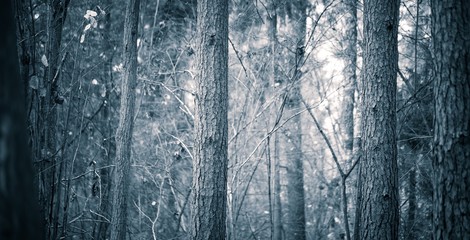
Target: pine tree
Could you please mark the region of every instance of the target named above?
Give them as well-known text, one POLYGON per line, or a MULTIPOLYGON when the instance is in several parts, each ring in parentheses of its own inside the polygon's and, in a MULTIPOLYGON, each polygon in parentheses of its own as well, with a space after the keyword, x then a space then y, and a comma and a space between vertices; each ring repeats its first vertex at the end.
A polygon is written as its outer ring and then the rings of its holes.
POLYGON ((131 142, 133 130, 136 93, 135 93, 137 82, 137 39, 140 4, 140 0, 129 0, 127 7, 124 28, 124 70, 121 87, 120 115, 118 128, 116 134, 116 151, 115 166, 113 182, 113 194, 111 222, 111 240, 122 240, 126 239, 127 229, 127 207, 129 196, 130 175, 131 161, 131 142))
POLYGON ((364 5, 364 41, 362 99, 362 147, 360 191, 362 198, 359 206, 361 210, 359 228, 360 239, 398 239, 399 213, 398 199, 398 179, 396 129, 396 81, 398 65, 398 56, 397 41, 399 0, 390 1, 386 0, 380 1, 365 0, 364 5))
POLYGON ((454 0, 450 1, 441 1, 435 0, 431 2, 432 14, 432 35, 434 43, 435 66, 436 78, 434 84, 435 113, 434 130, 434 154, 433 165, 435 173, 433 203, 433 231, 434 239, 470 239, 470 233, 470 111, 470 65, 469 61, 470 51, 470 2, 454 0))
POLYGON ((227 118, 228 104, 228 1, 210 0, 202 0, 197 2, 197 28, 196 73, 196 86, 197 84, 195 119, 195 141, 193 167, 193 188, 192 217, 192 239, 202 240, 213 239, 226 239, 226 231, 225 227, 227 202, 226 197, 227 169, 228 159, 227 155, 228 139, 228 122, 227 118))

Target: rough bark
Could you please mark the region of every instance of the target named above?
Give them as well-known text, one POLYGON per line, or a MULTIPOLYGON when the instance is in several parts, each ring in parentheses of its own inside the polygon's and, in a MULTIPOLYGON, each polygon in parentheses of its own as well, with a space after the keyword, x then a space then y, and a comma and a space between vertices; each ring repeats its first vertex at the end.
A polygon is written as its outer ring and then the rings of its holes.
MULTIPOLYGON (((362 186, 361 175, 362 177, 361 166, 361 160, 358 160, 357 166, 355 168, 357 169, 356 190, 356 196, 355 203, 356 201, 355 212, 354 222, 353 239, 355 240, 359 240, 360 234, 361 213, 362 199, 361 184, 362 186)), ((362 155, 362 138, 359 134, 355 136, 354 144, 353 148, 356 156, 362 155)), ((355 129, 359 129, 362 127, 356 127, 356 125, 360 125, 361 120, 356 118, 360 118, 361 114, 360 113, 360 107, 357 107, 356 110, 359 110, 355 114, 356 119, 355 120, 355 129)), ((361 106, 362 98, 357 99, 358 105, 361 106)), ((358 134, 358 131, 355 131, 355 134, 358 134)))
MULTIPOLYGON (((305 222, 305 201, 304 192, 303 165, 301 127, 301 122, 300 115, 296 115, 285 126, 284 132, 286 133, 288 140, 284 147, 284 152, 287 163, 287 196, 288 200, 287 209, 287 221, 285 226, 286 234, 286 239, 294 239, 299 240, 306 239, 305 222)), ((291 116, 295 114, 300 110, 301 104, 301 93, 300 89, 301 69, 303 61, 306 30, 306 13, 307 1, 302 0, 294 2, 295 12, 292 17, 291 22, 293 29, 295 44, 295 55, 292 60, 294 71, 293 75, 288 83, 289 94, 286 100, 286 115, 291 116)))
POLYGON ((434 44, 436 78, 434 84, 435 112, 433 161, 434 175, 433 216, 433 231, 434 239, 470 239, 470 116, 470 2, 459 0, 441 1, 433 0, 431 4, 432 14, 432 33, 434 44))
POLYGON ((16 24, 16 31, 18 42, 18 51, 20 71, 21 80, 23 81, 24 91, 24 97, 28 96, 29 83, 30 73, 30 67, 34 65, 34 25, 32 22, 31 10, 27 4, 25 0, 14 1, 16 24))
POLYGON ((31 153, 27 142, 25 104, 24 82, 20 76, 17 51, 17 42, 15 30, 15 23, 13 15, 12 1, 0 1, 0 17, 2 38, 0 38, 0 119, 0 239, 45 239, 37 204, 37 192, 33 184, 34 173, 31 162, 31 153))
POLYGON ((228 162, 227 151, 228 124, 227 120, 228 102, 228 1, 208 0, 197 1, 197 28, 196 75, 197 90, 195 116, 195 140, 193 168, 192 232, 192 239, 226 239, 225 223, 226 219, 226 207, 227 203, 226 196, 227 166, 228 162))
POLYGON ((134 123, 134 115, 136 94, 135 90, 137 83, 137 48, 138 26, 140 4, 140 0, 130 0, 127 5, 124 29, 124 70, 121 85, 121 93, 120 108, 119 123, 116 135, 116 150, 115 167, 113 181, 113 196, 112 200, 113 206, 111 218, 111 240, 122 240, 126 239, 127 227, 127 208, 129 195, 130 173, 131 163, 130 159, 131 155, 131 142, 134 123))
POLYGON ((356 186, 356 202, 355 217, 354 222, 353 239, 356 240, 360 240, 361 220, 361 216, 362 196, 361 187, 362 183, 361 179, 362 174, 361 169, 361 163, 359 162, 357 167, 358 167, 356 186))
POLYGON ((364 5, 364 43, 363 68, 364 74, 362 92, 362 149, 363 153, 361 163, 361 190, 362 196, 360 228, 360 239, 398 239, 399 213, 398 181, 396 135, 396 81, 398 62, 397 41, 399 0, 388 1, 388 0, 375 1, 365 0, 364 5))

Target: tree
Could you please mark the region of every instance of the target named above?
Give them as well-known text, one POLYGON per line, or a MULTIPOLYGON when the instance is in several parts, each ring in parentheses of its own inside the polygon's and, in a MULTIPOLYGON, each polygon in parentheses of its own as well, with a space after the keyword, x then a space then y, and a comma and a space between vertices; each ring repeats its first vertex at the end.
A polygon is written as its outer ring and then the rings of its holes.
POLYGON ((116 134, 116 149, 115 168, 113 182, 113 208, 111 218, 111 240, 122 240, 126 239, 127 227, 127 204, 129 197, 130 174, 131 160, 130 162, 131 152, 131 143, 134 121, 134 117, 136 93, 135 93, 137 82, 137 39, 140 4, 140 0, 130 0, 127 5, 124 29, 124 71, 121 84, 120 116, 118 128, 116 134))
POLYGON ((357 50, 357 4, 355 0, 349 0, 344 2, 345 12, 345 28, 344 41, 346 46, 344 48, 344 59, 346 63, 344 70, 345 79, 344 100, 343 126, 342 128, 345 140, 344 142, 346 154, 351 164, 354 144, 354 117, 355 95, 356 88, 357 50))
POLYGON ((0 239, 43 239, 44 235, 37 204, 37 191, 33 184, 34 173, 31 161, 31 153, 28 144, 26 129, 25 98, 24 91, 24 83, 20 77, 17 50, 17 41, 15 31, 15 24, 13 14, 12 1, 2 1, 0 5, 0 15, 2 38, 0 38, 0 71, 1 75, 0 80, 0 239))
MULTIPOLYGON (((344 70, 345 79, 344 100, 343 127, 342 129, 345 137, 344 147, 349 164, 353 164, 353 156, 355 151, 359 150, 354 148, 355 144, 354 139, 355 120, 354 119, 355 97, 357 77, 356 73, 357 65, 357 2, 354 0, 345 1, 346 14, 345 17, 345 33, 344 38, 346 46, 345 47, 344 59, 346 63, 344 70)), ((343 202, 343 207, 346 236, 346 239, 350 240, 350 234, 347 207, 345 184, 346 180, 343 175, 342 182, 343 192, 342 190, 343 202)))
POLYGON ((197 23, 196 80, 197 87, 195 110, 195 141, 193 167, 192 237, 192 239, 225 239, 226 235, 225 223, 226 219, 226 207, 227 203, 226 196, 227 166, 228 160, 227 156, 228 126, 227 114, 228 108, 228 1, 208 0, 197 1, 197 23))
POLYGON ((304 173, 302 151, 302 138, 301 119, 299 114, 297 114, 301 106, 301 70, 304 60, 307 13, 307 9, 308 1, 301 0, 290 3, 295 10, 291 15, 291 22, 293 29, 295 46, 293 46, 295 55, 291 61, 293 70, 292 76, 287 84, 290 90, 286 99, 286 113, 289 117, 294 116, 289 122, 284 129, 287 140, 284 147, 286 162, 287 160, 287 181, 288 185, 287 190, 288 201, 287 208, 288 210, 286 228, 285 226, 287 239, 306 239, 305 222, 305 204, 304 181, 303 177, 304 173))
MULTIPOLYGON (((270 200, 271 206, 270 210, 271 216, 271 239, 278 240, 282 240, 282 216, 281 195, 280 170, 279 147, 279 134, 275 131, 272 135, 273 142, 272 147, 272 155, 270 152, 271 159, 268 159, 269 163, 269 167, 268 172, 270 180, 270 200)), ((278 0, 271 0, 268 11, 266 20, 268 31, 268 37, 270 44, 270 67, 267 81, 268 89, 270 87, 274 88, 278 82, 277 78, 279 73, 278 66, 278 56, 277 21, 278 21, 277 12, 278 0)), ((277 112, 278 108, 277 104, 274 104, 274 108, 270 112, 271 116, 281 115, 277 112)), ((278 119, 275 119, 274 126, 275 127, 279 124, 278 119)), ((274 91, 272 91, 272 92, 274 96, 274 91)), ((269 121, 270 125, 271 121, 269 121)))
POLYGON ((435 115, 434 128, 434 151, 433 167, 435 172, 433 202, 433 231, 434 239, 470 239, 470 186, 469 182, 470 170, 470 68, 469 60, 470 50, 470 1, 442 1, 432 0, 431 4, 432 18, 432 35, 434 43, 435 67, 436 78, 434 84, 435 115))
POLYGON ((398 65, 398 55, 397 42, 399 1, 366 1, 364 3, 364 49, 363 58, 362 117, 361 129, 362 135, 362 154, 360 176, 362 199, 359 206, 361 211, 360 222, 360 239, 398 239, 399 214, 398 209, 398 182, 396 128, 396 81, 398 65))

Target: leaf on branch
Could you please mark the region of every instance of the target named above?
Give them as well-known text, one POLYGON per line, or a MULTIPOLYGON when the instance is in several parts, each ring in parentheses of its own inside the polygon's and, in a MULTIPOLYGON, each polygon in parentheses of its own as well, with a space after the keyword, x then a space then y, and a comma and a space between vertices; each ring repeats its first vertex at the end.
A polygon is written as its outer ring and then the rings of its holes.
POLYGON ((41 59, 42 64, 46 67, 48 67, 48 61, 46 56, 44 54, 41 59))
POLYGON ((89 19, 91 17, 95 17, 97 16, 97 12, 96 12, 92 10, 87 10, 85 15, 84 16, 85 19, 89 19))
POLYGON ((107 93, 106 87, 103 83, 100 87, 100 90, 99 90, 101 97, 104 97, 102 98, 106 97, 106 91, 107 93))
POLYGON ((84 29, 84 32, 90 29, 91 28, 91 24, 87 24, 84 29))

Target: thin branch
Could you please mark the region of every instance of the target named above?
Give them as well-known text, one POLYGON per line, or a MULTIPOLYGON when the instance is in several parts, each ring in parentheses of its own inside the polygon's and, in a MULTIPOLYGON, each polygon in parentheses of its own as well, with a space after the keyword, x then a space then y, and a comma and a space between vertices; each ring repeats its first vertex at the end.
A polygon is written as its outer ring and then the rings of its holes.
POLYGON ((230 38, 228 38, 229 41, 231 45, 233 50, 234 50, 237 57, 241 65, 244 70, 246 76, 248 77, 247 69, 246 69, 240 56, 239 55, 239 51, 236 49, 234 44, 230 38))
POLYGON ((361 156, 361 154, 357 154, 357 157, 350 169, 349 169, 345 175, 345 178, 349 177, 350 173, 353 171, 357 164, 360 160, 361 156))
POLYGON ((149 84, 158 85, 162 86, 164 88, 173 95, 178 102, 185 108, 183 109, 180 108, 183 112, 190 116, 193 121, 194 119, 194 114, 190 111, 189 107, 185 104, 181 98, 175 94, 175 91, 178 90, 189 93, 194 96, 195 95, 194 93, 189 91, 182 88, 172 90, 167 86, 164 83, 143 78, 139 78, 139 81, 142 81, 149 84))
POLYGON ((96 212, 90 209, 89 211, 94 214, 104 219, 104 221, 105 219, 107 223, 111 223, 111 221, 103 215, 96 212))
MULTIPOLYGON (((412 99, 417 98, 418 93, 419 93, 427 87, 432 83, 432 81, 428 81, 427 83, 423 85, 418 89, 415 91, 413 95, 409 97, 401 107, 396 110, 397 114, 398 113, 404 109, 404 108, 408 107, 408 104, 412 99)), ((419 99, 418 98, 416 102, 413 103, 416 103, 422 101, 419 99)), ((400 71, 399 72, 400 74, 400 71)))
POLYGON ((342 178, 344 178, 345 174, 340 164, 336 154, 328 138, 324 132, 316 118, 311 110, 308 105, 302 97, 301 99, 302 103, 303 103, 307 110, 309 114, 313 120, 317 128, 322 136, 328 147, 335 163, 342 178))
POLYGON ((153 220, 139 207, 135 201, 133 201, 133 202, 135 206, 141 214, 145 217, 152 223, 153 223, 153 220))

